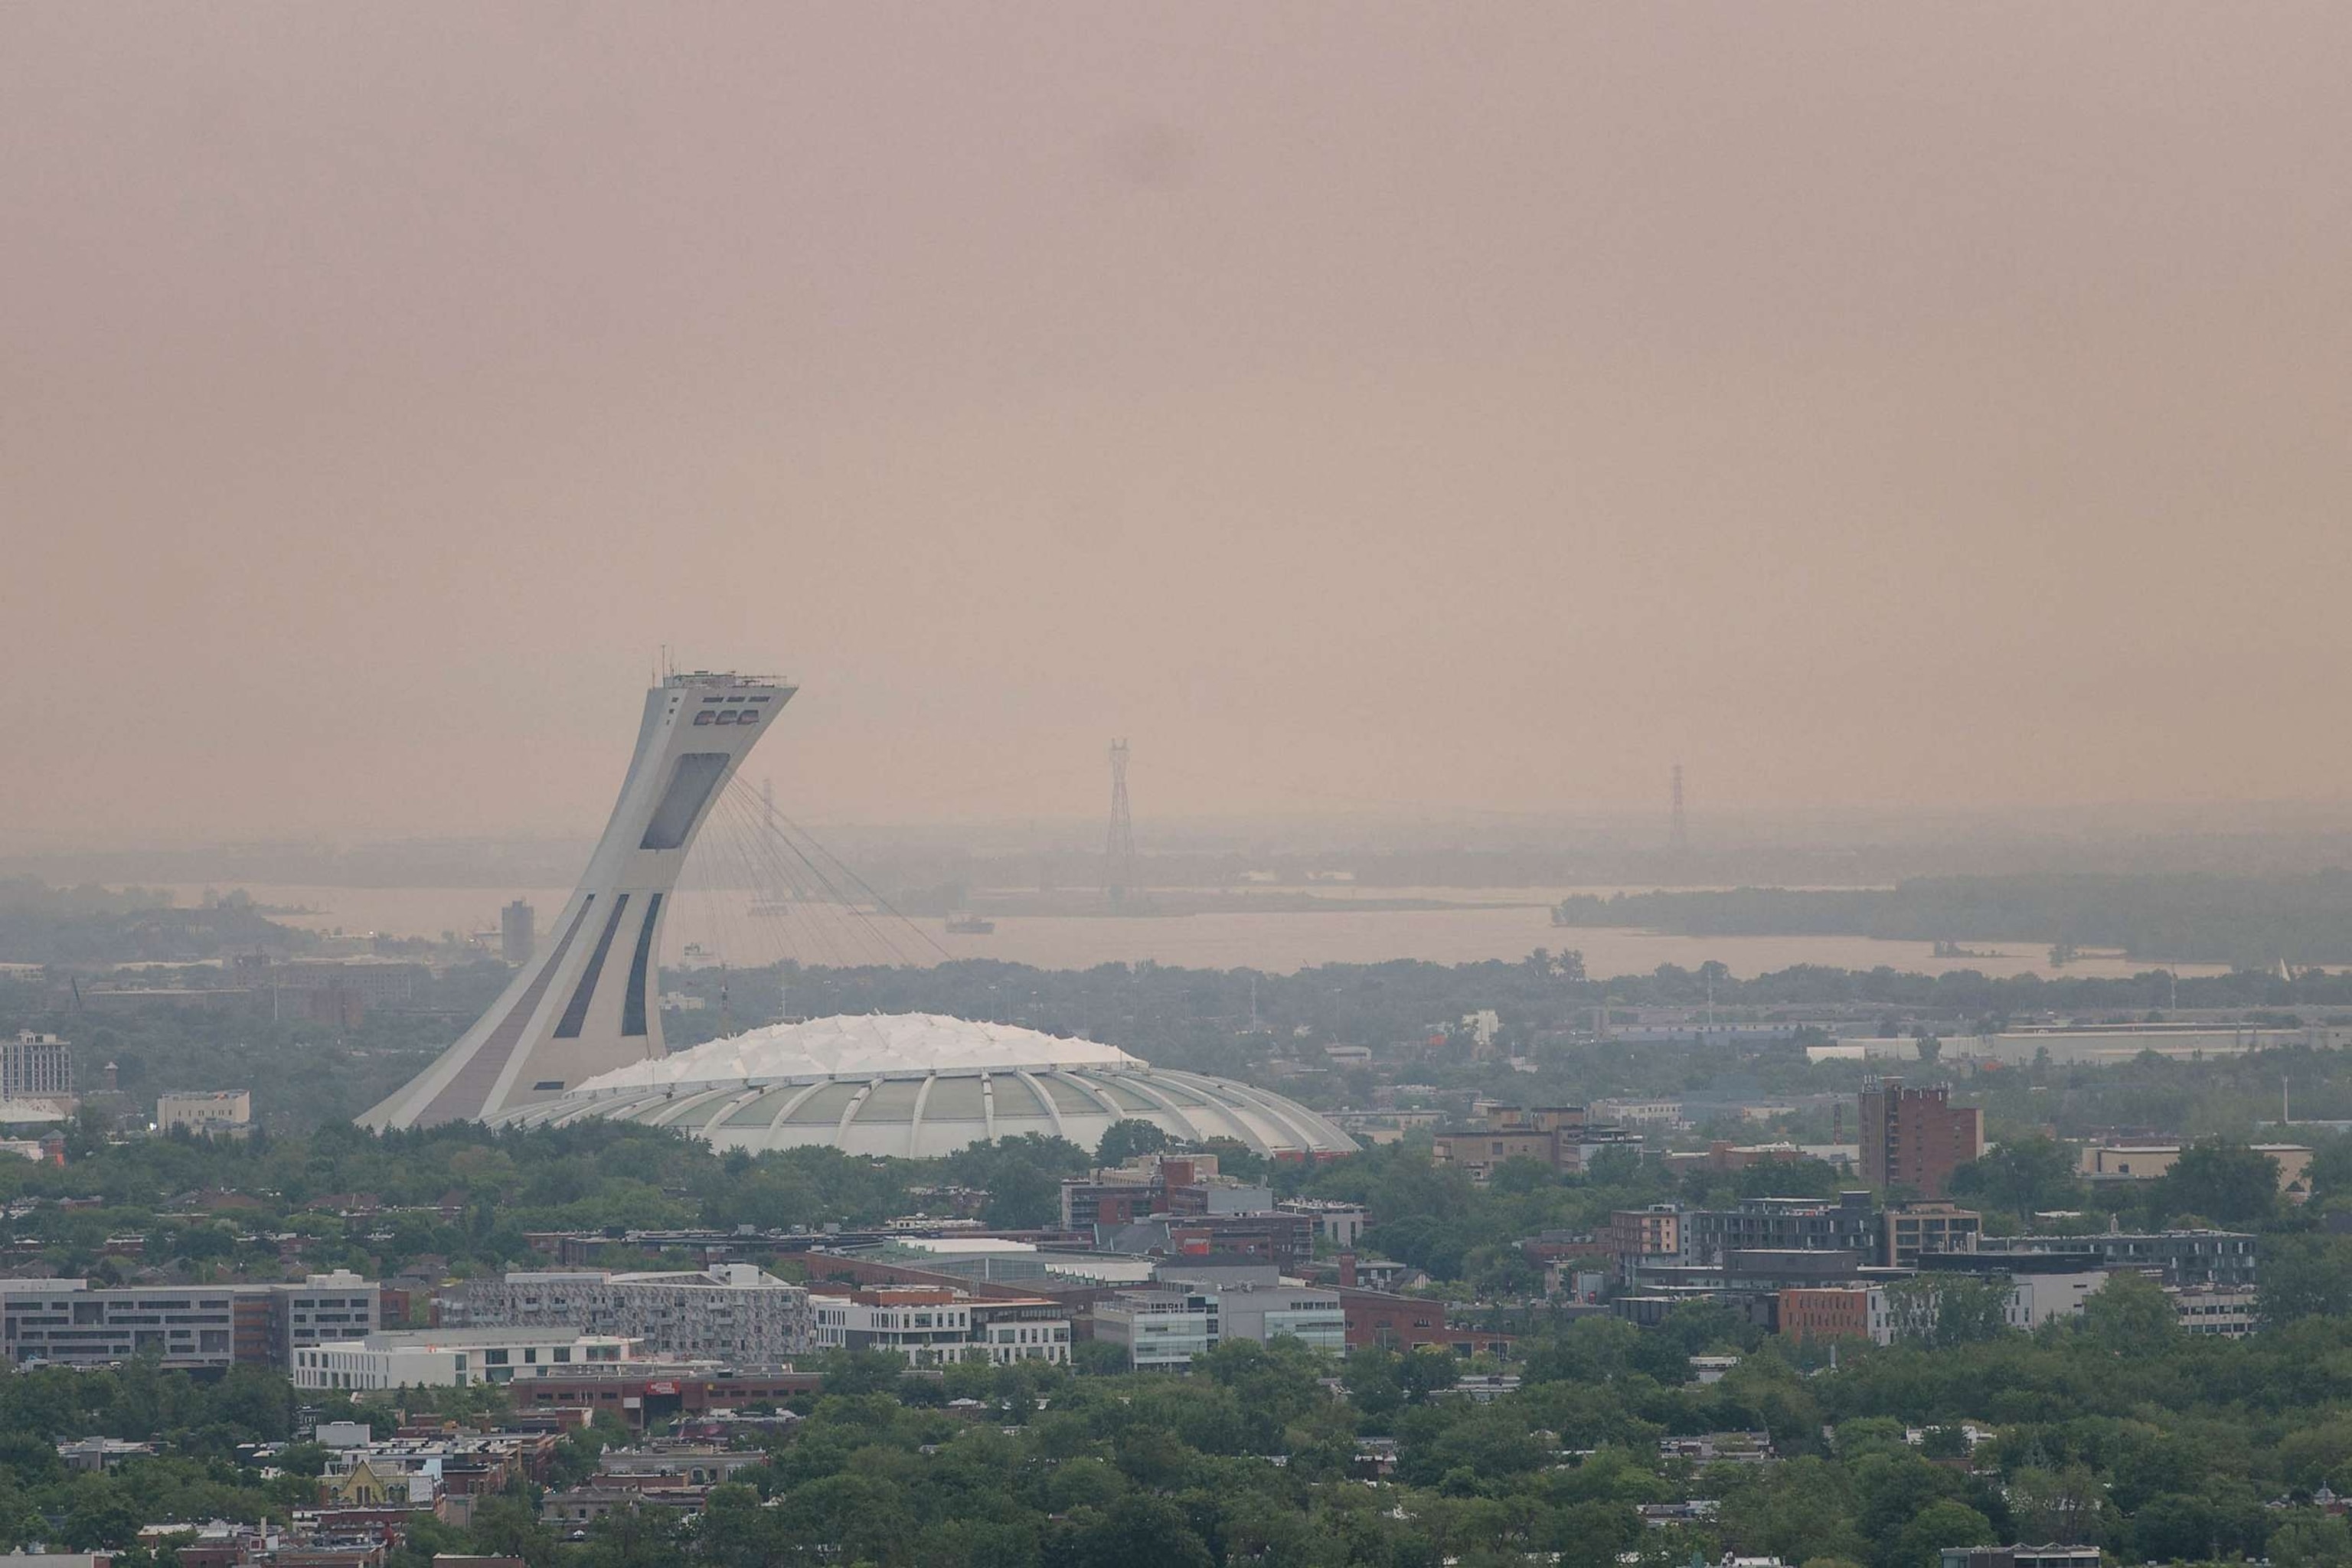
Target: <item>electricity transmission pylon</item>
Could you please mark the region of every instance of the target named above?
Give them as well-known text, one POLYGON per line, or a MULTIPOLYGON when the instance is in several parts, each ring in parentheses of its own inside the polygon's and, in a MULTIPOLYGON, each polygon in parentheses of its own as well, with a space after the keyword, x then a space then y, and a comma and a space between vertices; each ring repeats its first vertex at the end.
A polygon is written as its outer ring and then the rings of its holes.
POLYGON ((1122 739, 1113 742, 1109 749, 1112 791, 1106 848, 1104 883, 1108 899, 1114 909, 1124 908, 1131 892, 1135 889, 1136 854, 1127 782, 1127 771, 1129 751, 1128 741, 1122 739))

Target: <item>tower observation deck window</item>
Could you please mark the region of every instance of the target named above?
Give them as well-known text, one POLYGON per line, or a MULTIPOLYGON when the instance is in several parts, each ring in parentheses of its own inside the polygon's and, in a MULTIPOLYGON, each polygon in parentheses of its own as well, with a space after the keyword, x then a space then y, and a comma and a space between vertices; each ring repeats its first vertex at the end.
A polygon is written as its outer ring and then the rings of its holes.
POLYGON ((679 757, 669 784, 647 824, 639 847, 644 849, 663 850, 680 848, 730 761, 730 752, 688 752, 679 757))

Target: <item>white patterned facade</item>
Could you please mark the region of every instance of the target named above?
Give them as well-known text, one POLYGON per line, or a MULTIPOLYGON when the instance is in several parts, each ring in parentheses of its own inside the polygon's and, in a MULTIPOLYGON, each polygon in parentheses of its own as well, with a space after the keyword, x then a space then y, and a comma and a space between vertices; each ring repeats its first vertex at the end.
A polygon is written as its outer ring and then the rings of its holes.
POLYGON ((777 1365, 814 1348, 814 1324, 808 1290, 746 1264, 722 1264, 702 1271, 637 1273, 591 1271, 528 1271, 468 1282, 441 1300, 443 1321, 449 1326, 572 1328, 584 1333, 625 1336, 642 1341, 646 1354, 665 1359, 716 1361, 736 1367, 777 1365))

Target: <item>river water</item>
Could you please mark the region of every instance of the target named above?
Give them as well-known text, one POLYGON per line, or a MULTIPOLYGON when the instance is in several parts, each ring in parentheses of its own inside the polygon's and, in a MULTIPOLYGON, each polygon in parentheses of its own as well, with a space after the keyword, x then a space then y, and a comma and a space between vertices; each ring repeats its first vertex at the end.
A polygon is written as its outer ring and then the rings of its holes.
MULTIPOLYGON (((1442 898, 1455 908, 1203 913, 1172 917, 998 916, 992 935, 950 935, 940 920, 855 916, 833 908, 753 913, 753 895, 737 890, 680 890, 665 924, 666 963, 723 961, 750 967, 789 956, 809 963, 932 963, 943 958, 992 958, 1058 970, 1150 960, 1165 965, 1287 972, 1324 963, 1363 963, 1411 958, 1442 963, 1522 959, 1536 949, 1579 950, 1593 976, 1646 973, 1667 963, 1693 969, 1712 959, 1743 978, 1799 964, 1931 973, 1967 968, 1999 977, 2028 973, 2118 978, 2157 966, 2093 954, 2053 973, 2042 947, 2021 943, 1972 942, 1981 956, 1937 960, 1929 942, 1828 936, 1688 937, 1626 928, 1554 928, 1549 906, 1565 894, 1618 889, 1316 889, 1335 899, 1442 898)), ((245 889, 264 904, 315 910, 275 918, 307 929, 434 936, 445 931, 496 931, 500 906, 518 896, 535 906, 542 929, 562 907, 569 889, 386 889, 251 885, 245 889)), ((2223 966, 2181 964, 2182 975, 2221 973, 2223 966)), ((182 904, 199 902, 202 888, 174 889, 182 904)))

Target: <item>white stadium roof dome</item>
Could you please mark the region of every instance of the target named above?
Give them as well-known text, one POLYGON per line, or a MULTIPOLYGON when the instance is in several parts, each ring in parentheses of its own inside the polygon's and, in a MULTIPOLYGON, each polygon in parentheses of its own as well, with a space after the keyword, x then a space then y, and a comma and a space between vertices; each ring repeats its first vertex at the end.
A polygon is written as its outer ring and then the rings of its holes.
POLYGON ((1231 1139, 1264 1155, 1296 1157, 1351 1152, 1356 1143, 1330 1120, 1284 1097, 1228 1079, 1157 1068, 1117 1047, 1015 1026, 930 1015, 836 1016, 757 1029, 592 1078, 552 1098, 516 1107, 490 1119, 500 1126, 561 1126, 597 1118, 675 1128, 722 1148, 761 1152, 814 1145, 870 1156, 937 1157, 990 1139, 1034 1133, 1062 1137, 1091 1152, 1114 1121, 1150 1121, 1181 1142, 1231 1139))

